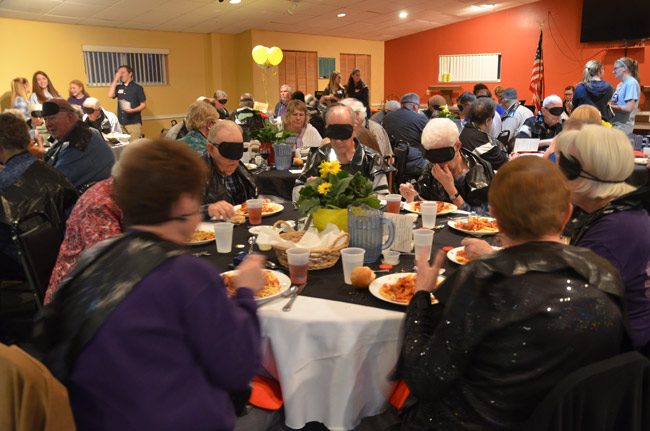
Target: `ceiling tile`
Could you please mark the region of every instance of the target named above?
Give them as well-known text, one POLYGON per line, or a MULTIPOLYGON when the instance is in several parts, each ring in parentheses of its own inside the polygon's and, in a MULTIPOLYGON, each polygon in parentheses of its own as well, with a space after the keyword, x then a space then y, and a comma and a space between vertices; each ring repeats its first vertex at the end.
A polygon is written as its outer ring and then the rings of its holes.
POLYGON ((62 3, 62 0, 28 0, 30 1, 22 0, 5 0, 0 3, 0 7, 3 9, 18 11, 30 12, 38 14, 43 14, 48 12, 62 3))
POLYGON ((71 17, 84 18, 89 17, 106 8, 106 5, 88 4, 67 1, 50 10, 46 15, 53 16, 71 17))

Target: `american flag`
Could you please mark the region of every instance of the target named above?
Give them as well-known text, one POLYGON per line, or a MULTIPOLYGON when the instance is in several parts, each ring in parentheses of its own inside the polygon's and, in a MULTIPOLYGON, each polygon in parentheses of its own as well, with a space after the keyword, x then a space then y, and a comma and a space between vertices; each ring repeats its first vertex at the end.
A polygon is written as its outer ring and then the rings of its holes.
POLYGON ((538 45, 534 61, 532 71, 529 89, 533 94, 533 102, 539 112, 541 108, 541 102, 544 96, 544 69, 542 45, 542 37, 543 33, 540 29, 540 33, 538 45))

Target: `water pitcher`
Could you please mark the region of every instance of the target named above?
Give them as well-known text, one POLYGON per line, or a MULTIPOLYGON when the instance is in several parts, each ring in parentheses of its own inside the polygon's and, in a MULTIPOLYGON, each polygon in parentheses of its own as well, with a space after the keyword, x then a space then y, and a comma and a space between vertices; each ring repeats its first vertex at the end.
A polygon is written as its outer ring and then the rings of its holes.
POLYGON ((350 237, 350 247, 359 247, 366 250, 364 263, 371 263, 376 262, 381 255, 382 250, 390 247, 394 239, 394 226, 391 220, 383 218, 383 214, 380 210, 371 208, 365 205, 355 205, 348 208, 348 230, 350 237), (384 225, 387 225, 389 234, 386 242, 382 244, 383 238, 384 225))

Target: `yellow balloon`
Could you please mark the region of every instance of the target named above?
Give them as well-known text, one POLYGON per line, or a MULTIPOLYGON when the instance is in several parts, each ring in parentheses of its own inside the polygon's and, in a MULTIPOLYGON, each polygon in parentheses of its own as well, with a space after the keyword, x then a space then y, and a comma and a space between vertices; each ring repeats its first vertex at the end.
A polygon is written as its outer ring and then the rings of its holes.
POLYGON ((259 44, 252 49, 252 57, 256 64, 260 65, 264 65, 267 62, 268 58, 268 48, 259 44))
POLYGON ((275 47, 275 46, 268 49, 268 61, 272 66, 276 66, 280 64, 283 58, 283 54, 282 50, 278 47, 275 47))

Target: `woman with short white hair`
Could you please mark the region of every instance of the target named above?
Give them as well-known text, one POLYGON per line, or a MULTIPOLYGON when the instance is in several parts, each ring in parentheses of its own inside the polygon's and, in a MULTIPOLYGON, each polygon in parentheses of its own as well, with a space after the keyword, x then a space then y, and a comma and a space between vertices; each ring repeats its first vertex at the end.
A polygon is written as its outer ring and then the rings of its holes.
POLYGON ((367 116, 366 108, 359 100, 352 98, 345 98, 340 103, 350 107, 356 113, 356 123, 355 127, 357 132, 356 135, 357 139, 364 145, 384 156, 392 156, 392 150, 387 132, 380 124, 372 121, 368 121, 367 116))
POLYGON ((626 299, 632 339, 635 348, 650 347, 650 296, 647 292, 650 281, 648 270, 650 259, 650 218, 646 210, 648 203, 648 187, 638 189, 624 182, 634 171, 634 155, 628 139, 622 131, 595 125, 585 125, 581 130, 564 132, 557 138, 556 153, 559 166, 569 180, 569 184, 573 194, 572 202, 585 212, 578 220, 577 227, 572 231, 571 244, 589 248, 609 261, 620 270, 626 290, 626 299))
POLYGON ((424 156, 429 162, 415 185, 408 183, 400 184, 400 192, 407 202, 411 202, 416 199, 444 201, 452 203, 461 209, 475 211, 481 213, 487 213, 487 194, 490 182, 494 176, 494 171, 490 163, 461 146, 458 129, 454 122, 446 118, 434 118, 428 122, 423 131, 421 140, 424 150, 424 156))

